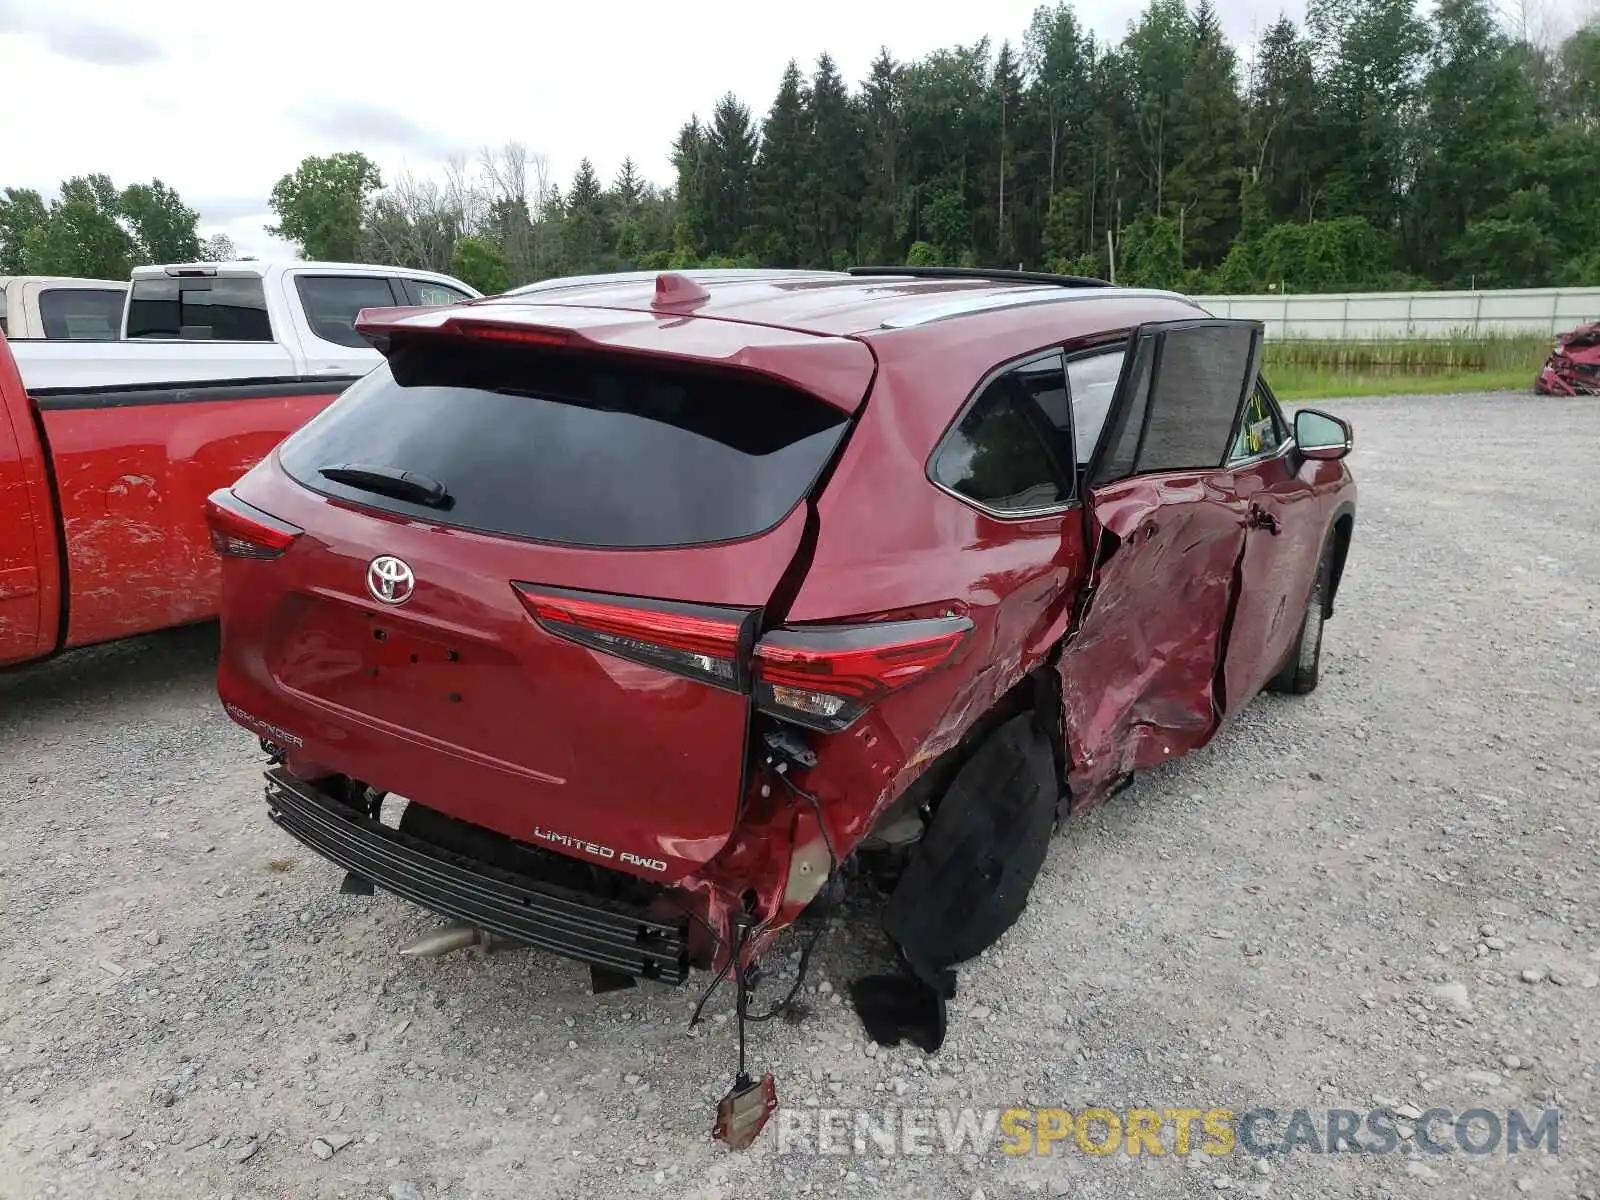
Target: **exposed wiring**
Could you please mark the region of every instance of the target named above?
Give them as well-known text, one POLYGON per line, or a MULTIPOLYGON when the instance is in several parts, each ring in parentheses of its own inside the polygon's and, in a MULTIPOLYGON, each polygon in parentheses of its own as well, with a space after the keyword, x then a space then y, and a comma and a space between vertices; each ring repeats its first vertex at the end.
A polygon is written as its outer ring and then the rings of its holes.
POLYGON ((765 1013, 747 1014, 745 1019, 754 1022, 768 1022, 786 1010, 792 1003, 805 981, 810 958, 826 926, 819 924, 803 949, 797 968, 796 978, 788 993, 765 1013))
POLYGON ((719 971, 703 991, 696 1005, 690 1020, 691 1027, 695 1025, 700 1021, 704 1007, 721 984, 725 980, 734 961, 735 954, 730 954, 719 971))
MULTIPOLYGON (((690 1025, 695 1026, 701 1019, 704 1008, 732 970, 738 991, 736 1007, 740 1023, 741 1065, 743 1061, 743 1021, 767 1022, 789 1008, 804 982, 811 956, 826 926, 828 911, 826 906, 816 915, 819 923, 801 953, 795 981, 784 998, 765 1013, 749 1014, 744 1010, 746 986, 740 961, 744 946, 750 938, 762 932, 770 922, 770 918, 753 928, 743 924, 739 926, 740 933, 726 961, 702 993, 691 1016, 690 1025)), ((830 861, 827 888, 835 886, 840 861, 825 823, 819 799, 789 778, 787 770, 773 771, 793 795, 808 802, 812 806, 830 861)), ((685 906, 685 910, 702 923, 717 943, 722 940, 711 928, 710 923, 685 906)))
MULTIPOLYGON (((796 970, 796 978, 788 993, 764 1013, 748 1015, 746 1019, 757 1022, 769 1021, 788 1009, 804 984, 811 956, 825 929, 831 906, 825 902, 823 908, 816 915, 818 924, 802 951, 796 970)), ((830 890, 836 887, 839 860, 826 826, 818 797, 795 784, 786 771, 778 771, 778 777, 796 797, 806 800, 813 807, 819 828, 830 858, 829 876, 825 886, 830 890)))

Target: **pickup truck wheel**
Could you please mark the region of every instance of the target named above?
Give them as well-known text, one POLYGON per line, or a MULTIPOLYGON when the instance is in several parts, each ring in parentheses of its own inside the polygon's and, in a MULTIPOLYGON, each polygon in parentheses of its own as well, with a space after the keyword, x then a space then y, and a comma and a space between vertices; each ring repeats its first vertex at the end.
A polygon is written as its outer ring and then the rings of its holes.
POLYGON ((955 775, 941 799, 925 836, 911 850, 903 874, 884 908, 883 925, 917 977, 934 986, 954 964, 972 958, 999 939, 1020 915, 1047 853, 1060 793, 1052 745, 1030 710, 997 727, 980 744, 955 775))
POLYGON ((1299 634, 1283 667, 1267 684, 1267 690, 1281 693, 1308 694, 1318 685, 1327 593, 1331 583, 1331 546, 1324 549, 1317 566, 1313 584, 1305 609, 1299 634))

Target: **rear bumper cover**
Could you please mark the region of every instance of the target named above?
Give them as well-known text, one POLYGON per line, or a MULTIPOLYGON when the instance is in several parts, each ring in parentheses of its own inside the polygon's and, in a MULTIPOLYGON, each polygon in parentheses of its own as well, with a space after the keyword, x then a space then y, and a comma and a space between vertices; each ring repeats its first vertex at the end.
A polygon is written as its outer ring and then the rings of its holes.
POLYGON ((688 975, 688 917, 663 918, 548 883, 513 876, 497 868, 449 854, 370 818, 278 768, 266 771, 266 796, 270 819, 313 851, 382 888, 440 914, 467 921, 481 929, 595 966, 676 985, 688 975))

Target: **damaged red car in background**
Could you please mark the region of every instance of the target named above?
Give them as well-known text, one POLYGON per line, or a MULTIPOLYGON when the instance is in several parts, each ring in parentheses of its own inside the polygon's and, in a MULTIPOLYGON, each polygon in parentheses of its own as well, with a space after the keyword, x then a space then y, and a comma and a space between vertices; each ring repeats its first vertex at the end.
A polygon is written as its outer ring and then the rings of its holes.
POLYGON ((740 1069, 715 1125, 719 1138, 747 1145, 776 1104, 772 1081, 744 1074, 744 1022, 781 1012, 800 986, 751 1014, 759 959, 786 926, 816 934, 852 872, 886 890, 882 919, 899 961, 851 986, 855 1007, 875 1040, 939 1048, 956 966, 996 941, 1021 913, 1058 819, 1103 800, 1136 773, 1203 745, 1260 690, 1311 691, 1354 525, 1349 425, 1310 409, 1287 421, 1259 372, 1261 325, 1212 318, 1186 298, 1070 277, 933 269, 859 269, 850 272, 718 271, 557 279, 459 307, 365 312, 359 325, 387 360, 208 506, 214 542, 224 558, 220 696, 232 718, 263 741, 271 819, 347 872, 345 890, 383 888, 484 932, 589 963, 597 991, 648 979, 680 984, 695 966, 735 985, 740 1069))
POLYGON ((1535 383, 1535 390, 1541 394, 1564 395, 1600 395, 1600 323, 1595 323, 1558 335, 1553 350, 1535 383))

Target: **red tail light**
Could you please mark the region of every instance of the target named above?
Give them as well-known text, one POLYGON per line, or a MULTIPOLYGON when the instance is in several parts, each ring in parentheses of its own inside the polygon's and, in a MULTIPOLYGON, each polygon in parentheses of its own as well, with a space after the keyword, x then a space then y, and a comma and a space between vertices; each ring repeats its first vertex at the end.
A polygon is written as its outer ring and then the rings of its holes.
POLYGON ((211 494, 205 503, 205 516, 213 548, 222 556, 251 559, 273 559, 282 555, 303 532, 300 528, 246 504, 225 487, 211 494))
POLYGON ((937 618, 800 630, 778 630, 764 636, 754 650, 757 705, 776 716, 825 732, 843 731, 880 698, 948 664, 973 626, 966 617, 937 618))
POLYGON ((614 597, 516 582, 518 597, 543 630, 589 647, 735 691, 748 690, 747 664, 757 614, 751 611, 629 597, 614 597))

